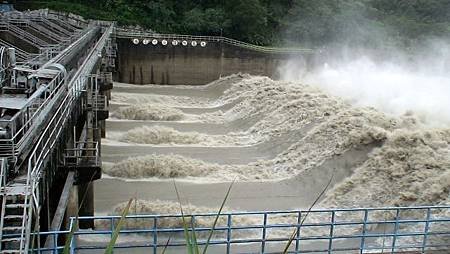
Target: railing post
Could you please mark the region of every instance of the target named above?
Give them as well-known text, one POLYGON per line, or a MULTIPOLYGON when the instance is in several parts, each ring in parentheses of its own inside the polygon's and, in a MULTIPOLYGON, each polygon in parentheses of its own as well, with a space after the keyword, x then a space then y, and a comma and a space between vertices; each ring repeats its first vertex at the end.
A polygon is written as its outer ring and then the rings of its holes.
POLYGON ((267 225, 267 217, 268 217, 267 213, 264 213, 263 218, 263 229, 262 233, 261 248, 261 253, 264 254, 265 252, 266 233, 267 225))
POLYGON ((231 241, 231 233, 232 219, 232 215, 230 214, 228 214, 227 219, 227 243, 226 254, 228 254, 230 253, 231 241))
POLYGON ((365 236, 367 228, 368 212, 368 211, 366 208, 364 211, 364 215, 363 224, 361 240, 360 249, 360 253, 362 254, 364 252, 365 244, 365 236))
POLYGON ((427 241, 429 229, 429 225, 431 216, 431 208, 427 208, 427 212, 425 225, 423 239, 422 245, 422 249, 421 253, 425 253, 425 250, 427 246, 427 241))
POLYGON ((301 224, 300 226, 302 219, 301 220, 302 216, 301 217, 302 212, 300 211, 299 210, 297 220, 296 235, 296 239, 295 252, 298 253, 300 249, 300 236, 301 224))
POLYGON ((111 240, 113 238, 113 234, 115 226, 114 225, 114 219, 115 221, 114 217, 111 217, 111 224, 110 228, 111 232, 110 231, 111 240))
MULTIPOLYGON (((75 243, 76 234, 74 233, 71 240, 70 245, 70 252, 71 254, 75 254, 75 248, 76 250, 75 243)), ((76 228, 75 231, 76 233, 76 228)))
POLYGON ((58 253, 57 244, 58 240, 57 233, 58 232, 54 231, 53 238, 53 253, 56 254, 58 253))
POLYGON ((159 217, 155 217, 154 219, 153 230, 153 254, 157 254, 158 239, 157 236, 158 232, 157 231, 157 218, 159 217))
POLYGON ((395 225, 394 229, 393 236, 392 244, 391 253, 393 253, 395 252, 397 236, 399 225, 399 221, 400 209, 396 209, 396 214, 395 225))
POLYGON ((334 209, 331 213, 331 221, 329 239, 328 253, 331 254, 332 252, 332 247, 333 239, 335 219, 335 212, 334 209))

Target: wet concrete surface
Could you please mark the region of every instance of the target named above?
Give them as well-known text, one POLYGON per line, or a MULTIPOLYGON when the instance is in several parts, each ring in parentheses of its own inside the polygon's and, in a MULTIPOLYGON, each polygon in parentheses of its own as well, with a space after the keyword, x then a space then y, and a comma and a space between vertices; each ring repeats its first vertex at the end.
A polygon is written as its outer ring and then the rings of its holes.
MULTIPOLYGON (((330 176, 334 174, 333 184, 349 175, 352 169, 361 163, 367 155, 367 149, 359 151, 349 151, 355 153, 348 156, 344 155, 333 158, 315 170, 311 170, 289 180, 266 182, 250 182, 236 183, 228 203, 229 208, 240 210, 271 210, 301 208, 309 207, 317 195, 327 183, 330 176)), ((271 159, 288 148, 302 137, 314 124, 303 129, 283 134, 260 143, 250 146, 210 147, 206 146, 135 145, 131 144, 124 145, 106 142, 102 146, 102 157, 105 162, 115 163, 131 157, 152 154, 176 154, 213 163, 226 164, 245 164, 264 159, 271 159)), ((100 213, 107 213, 117 204, 136 196, 141 199, 150 200, 176 200, 172 181, 168 180, 136 181, 107 178, 103 178, 95 183, 96 199, 96 211, 100 213)), ((200 133, 216 135, 232 132, 245 131, 263 118, 263 113, 246 119, 233 121, 226 124, 215 124, 195 122, 147 121, 136 121, 108 119, 106 123, 107 131, 122 132, 141 126, 152 126, 159 125, 173 128, 179 131, 195 131, 200 133)), ((182 192, 193 205, 209 206, 213 207, 218 206, 230 183, 219 183, 197 182, 179 180, 179 185, 182 192)), ((217 99, 225 89, 221 87, 212 87, 204 89, 198 87, 190 88, 135 86, 126 86, 113 89, 113 92, 129 92, 152 93, 179 96, 205 97, 211 100, 217 99)), ((189 108, 185 111, 191 113, 199 113, 230 109, 233 105, 225 105, 214 109, 189 108)))

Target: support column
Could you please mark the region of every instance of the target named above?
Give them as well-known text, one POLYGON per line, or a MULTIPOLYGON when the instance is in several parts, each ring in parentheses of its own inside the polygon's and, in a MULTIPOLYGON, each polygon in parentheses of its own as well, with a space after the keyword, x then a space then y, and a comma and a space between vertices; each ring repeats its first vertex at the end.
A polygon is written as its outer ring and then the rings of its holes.
POLYGON ((100 126, 101 138, 106 138, 106 124, 105 120, 100 120, 102 121, 99 121, 100 126))
MULTIPOLYGON (((89 182, 91 183, 82 184, 78 186, 79 204, 80 205, 79 216, 93 216, 94 214, 94 186, 93 182, 89 182)), ((93 228, 94 226, 93 220, 84 220, 80 223, 79 227, 85 229, 89 228, 93 228)))
POLYGON ((78 186, 74 185, 71 188, 69 195, 68 204, 67 202, 67 207, 65 215, 65 228, 68 229, 70 225, 69 226, 70 221, 70 217, 76 217, 78 214, 79 195, 78 192, 78 186))
POLYGON ((220 69, 219 78, 222 78, 223 73, 224 69, 224 62, 225 58, 224 51, 224 46, 223 39, 222 37, 220 44, 221 50, 220 65, 220 69))
MULTIPOLYGON (((78 210, 78 195, 77 190, 75 185, 74 187, 74 178, 75 172, 72 171, 68 173, 63 189, 61 193, 60 198, 53 217, 47 231, 56 231, 68 229, 70 225, 70 217, 76 217, 78 210)), ((46 240, 45 244, 45 248, 52 248, 59 243, 61 244, 65 242, 65 238, 63 240, 61 235, 59 239, 55 239, 53 235, 49 235, 46 240)))

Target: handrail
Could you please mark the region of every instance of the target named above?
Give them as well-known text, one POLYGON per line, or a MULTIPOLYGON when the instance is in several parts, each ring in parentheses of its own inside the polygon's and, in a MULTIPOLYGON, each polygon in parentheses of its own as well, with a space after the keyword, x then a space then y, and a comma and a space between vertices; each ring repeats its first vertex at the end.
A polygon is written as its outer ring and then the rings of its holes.
MULTIPOLYGON (((66 73, 59 72, 46 86, 48 87, 42 92, 44 95, 44 101, 30 102, 33 104, 28 105, 18 113, 14 115, 11 119, 5 120, 0 120, 0 125, 9 126, 11 133, 11 137, 2 139, 0 141, 4 143, 10 143, 12 146, 12 151, 11 155, 14 155, 14 151, 16 151, 16 145, 20 146, 22 140, 26 140, 31 135, 32 131, 36 131, 35 124, 40 118, 44 109, 48 110, 50 104, 55 102, 54 97, 59 98, 56 95, 59 91, 65 82, 66 77, 66 73), (32 115, 27 118, 28 111, 31 107, 32 111, 32 115), (17 131, 16 126, 20 121, 20 127, 17 131)), ((93 28, 84 35, 41 67, 41 69, 46 68, 52 64, 58 63, 74 50, 78 44, 87 39, 91 38, 95 29, 93 28)))
POLYGON ((22 224, 20 251, 25 249, 24 253, 28 253, 28 244, 31 231, 32 213, 33 210, 37 209, 39 202, 39 192, 37 191, 40 180, 42 167, 45 165, 45 160, 56 143, 58 137, 59 137, 63 130, 62 126, 66 123, 71 112, 70 109, 74 99, 70 93, 67 93, 62 102, 49 123, 44 130, 28 160, 28 167, 26 184, 29 194, 25 196, 24 204, 25 209, 23 214, 24 220, 22 224))
MULTIPOLYGON (((68 41, 70 41, 71 40, 66 38, 67 37, 62 36, 54 31, 48 29, 40 24, 39 23, 41 22, 35 22, 29 21, 28 20, 27 25, 28 28, 40 33, 44 34, 53 40, 62 43, 68 41)), ((12 20, 10 20, 10 22, 15 22, 12 20)), ((70 38, 70 36, 66 36, 68 37, 70 38)))
POLYGON ((85 33, 79 38, 77 40, 67 47, 56 56, 44 64, 41 68, 44 68, 54 63, 61 63, 62 60, 66 58, 68 54, 73 53, 73 49, 77 47, 83 40, 90 39, 93 34, 94 34, 96 29, 94 28, 86 28, 85 33))
MULTIPOLYGON (((0 180, 0 193, 4 193, 4 189, 6 185, 7 158, 1 158, 0 180)), ((5 211, 6 199, 4 195, 2 198, 1 212, 0 210, 1 215, 0 220, 0 229, 3 229, 4 225, 4 215, 5 211)), ((0 242, 3 238, 3 230, 0 230, 0 242)))
POLYGON ((76 31, 72 33, 66 29, 54 23, 49 21, 48 19, 41 16, 35 17, 11 17, 7 16, 2 19, 3 20, 14 24, 23 25, 35 31, 40 32, 45 34, 52 39, 57 41, 62 42, 70 41, 76 35, 76 31), (50 28, 47 28, 41 24, 45 24, 50 28))
POLYGON ((25 205, 24 214, 25 219, 22 226, 20 250, 24 250, 24 254, 28 252, 29 244, 29 240, 31 233, 31 220, 33 208, 26 206, 32 203, 36 208, 39 203, 39 191, 37 191, 45 160, 57 141, 67 120, 74 103, 81 95, 81 91, 86 87, 87 76, 93 69, 96 63, 100 57, 98 53, 102 50, 106 43, 106 39, 109 38, 116 23, 112 23, 110 27, 106 30, 89 53, 81 66, 72 78, 68 84, 68 91, 60 105, 40 137, 29 157, 28 162, 27 176, 26 184, 29 189, 31 195, 26 195, 24 202, 25 205))
POLYGON ((7 47, 14 48, 16 53, 16 55, 19 59, 24 60, 28 59, 29 58, 35 54, 33 54, 29 53, 21 49, 16 46, 9 43, 1 39, 0 40, 0 45, 6 46, 7 47))
POLYGON ((1 17, 6 17, 32 19, 53 18, 58 18, 56 19, 64 18, 68 20, 68 21, 72 21, 76 22, 77 25, 81 24, 83 26, 87 26, 89 22, 83 19, 81 16, 70 13, 68 14, 55 11, 47 9, 39 9, 41 10, 36 10, 25 12, 16 12, 6 13, 1 17))
POLYGON ((14 33, 15 33, 15 35, 27 42, 38 48, 41 47, 45 47, 50 45, 50 44, 23 30, 16 26, 12 24, 7 22, 1 21, 0 24, 3 27, 14 33))
POLYGON ((7 159, 5 158, 0 158, 0 193, 3 193, 3 190, 6 185, 7 161, 7 159))
POLYGON ((71 20, 77 22, 77 24, 87 25, 90 23, 82 17, 82 16, 70 13, 67 13, 59 12, 51 10, 47 10, 48 17, 49 16, 55 16, 59 18, 62 17, 66 18, 69 20, 71 20))
POLYGON ((116 28, 116 36, 120 38, 138 38, 161 39, 176 40, 197 41, 201 41, 219 43, 223 43, 262 52, 271 53, 313 53, 313 49, 297 48, 284 48, 268 47, 256 45, 221 36, 197 36, 191 35, 169 34, 152 33, 126 29, 120 28, 116 28))
POLYGON ((50 21, 47 19, 42 19, 41 23, 42 22, 45 23, 45 24, 54 29, 59 33, 62 35, 69 36, 71 35, 71 32, 64 28, 60 26, 55 23, 50 21))
POLYGON ((92 107, 93 109, 98 111, 99 110, 106 110, 108 106, 107 103, 108 103, 107 96, 105 95, 97 94, 92 96, 94 96, 94 97, 92 101, 92 107))
MULTIPOLYGON (((292 248, 297 253, 337 252, 350 253, 356 252, 363 253, 388 250, 390 254, 413 250, 424 252, 430 250, 448 250, 450 243, 445 241, 446 237, 450 237, 450 205, 432 206, 361 208, 326 209, 276 211, 236 212, 225 212, 220 215, 220 222, 214 227, 215 235, 209 244, 213 246, 222 246, 227 248, 222 253, 231 253, 231 246, 237 247, 241 244, 246 244, 246 252, 257 253, 269 253, 264 250, 269 243, 279 251, 283 248, 294 230, 298 233, 293 237, 292 248), (389 227, 392 225, 402 226, 402 231, 389 227), (376 226, 385 229, 377 231, 376 226), (400 243, 404 238, 409 241, 400 243), (430 238, 442 237, 441 240, 430 238), (432 228, 424 226, 433 224, 432 228), (309 218, 303 221, 306 215, 309 218)), ((187 245, 183 238, 173 234, 182 234, 184 230, 182 223, 174 223, 188 217, 195 227, 189 226, 189 230, 196 232, 199 246, 206 245, 206 239, 201 234, 206 235, 211 229, 212 222, 217 215, 216 213, 204 213, 202 214, 175 214, 163 215, 157 214, 135 215, 127 215, 125 220, 132 222, 137 221, 136 228, 129 227, 121 230, 119 234, 131 234, 147 238, 145 242, 135 241, 118 244, 114 247, 120 249, 143 248, 151 248, 149 253, 158 254, 158 248, 179 247, 187 245), (171 221, 168 225, 164 227, 163 221, 171 221), (165 240, 169 235, 173 238, 169 242, 165 240), (198 226, 195 221, 205 221, 198 226)), ((76 229, 74 235, 78 237, 98 235, 109 236, 114 232, 114 228, 121 216, 88 216, 76 218, 71 217, 69 229, 60 231, 40 232, 40 236, 55 237, 69 234, 76 221, 92 220, 102 222, 103 227, 90 230, 82 230, 76 229)), ((106 244, 91 243, 85 244, 72 241, 71 250, 105 250, 106 244)), ((39 251, 51 251, 55 253, 65 247, 56 245, 39 251)))
POLYGON ((74 148, 69 148, 65 149, 64 162, 64 166, 79 166, 82 162, 88 163, 93 166, 97 166, 100 165, 99 149, 99 145, 98 141, 85 141, 81 142, 76 142, 74 148))
POLYGON ((44 101, 37 104, 33 103, 34 104, 28 105, 19 113, 14 115, 11 119, 7 120, 0 119, 0 123, 4 123, 5 126, 10 126, 11 137, 6 139, 0 139, 1 142, 11 142, 14 147, 20 140, 24 140, 30 136, 32 131, 36 131, 35 125, 38 121, 41 116, 42 119, 42 112, 44 112, 44 109, 48 110, 48 105, 55 102, 53 98, 57 98, 56 94, 61 92, 61 88, 65 83, 66 74, 60 72, 46 85, 47 91, 43 91, 44 97, 44 101), (38 107, 33 109, 33 114, 26 120, 26 116, 28 109, 35 107, 36 104, 38 107), (22 120, 22 124, 17 131, 14 124, 22 120), (50 94, 46 92, 50 90, 50 94))

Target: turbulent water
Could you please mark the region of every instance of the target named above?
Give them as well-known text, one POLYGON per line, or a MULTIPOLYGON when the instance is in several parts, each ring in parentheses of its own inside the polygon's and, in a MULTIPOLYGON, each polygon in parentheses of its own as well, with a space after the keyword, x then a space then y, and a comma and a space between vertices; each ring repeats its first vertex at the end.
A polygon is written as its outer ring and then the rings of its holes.
POLYGON ((399 130, 390 134, 384 145, 372 153, 367 161, 353 173, 351 177, 345 180, 330 193, 324 203, 330 206, 350 206, 355 203, 364 206, 406 206, 414 204, 435 204, 449 199, 450 183, 450 130, 411 131, 399 130), (376 192, 376 198, 357 201, 362 197, 372 197, 376 192))
MULTIPOLYGON (((265 77, 242 75, 233 75, 212 83, 201 90, 224 88, 218 92, 216 100, 196 100, 180 96, 158 96, 157 105, 140 96, 133 99, 113 96, 113 100, 130 104, 117 110, 113 115, 119 119, 179 121, 187 117, 178 107, 183 107, 220 105, 235 102, 234 106, 227 110, 187 116, 190 120, 207 123, 231 124, 235 121, 252 121, 252 125, 240 131, 221 135, 209 135, 197 132, 181 132, 164 126, 140 127, 128 131, 119 138, 122 142, 145 144, 195 144, 207 146, 218 145, 242 145, 255 144, 290 133, 295 133, 289 138, 294 139, 290 147, 270 160, 261 160, 244 165, 221 165, 176 155, 148 155, 129 158, 105 169, 105 173, 112 176, 128 178, 165 178, 208 179, 212 182, 247 181, 278 181, 284 179, 294 179, 303 173, 318 170, 326 163, 345 156, 347 152, 366 147, 373 148, 362 163, 351 166, 349 175, 328 190, 318 206, 323 208, 346 207, 401 206, 449 203, 450 187, 450 129, 430 127, 418 120, 413 112, 400 116, 389 115, 368 107, 354 107, 344 100, 327 94, 313 87, 298 83, 275 81, 265 77)), ((179 213, 179 205, 164 201, 138 201, 137 213, 179 213)), ((190 206, 192 212, 214 212, 216 209, 190 206)), ((167 221, 167 226, 172 226, 180 221, 167 221)), ((124 207, 122 203, 116 208, 115 214, 124 207)), ((289 216, 280 219, 280 221, 293 220, 289 216)), ((210 222, 199 221, 199 226, 210 222)), ((380 214, 379 218, 385 218, 387 214, 380 214)))
MULTIPOLYGON (((133 200, 128 214, 132 215, 136 214, 153 215, 171 215, 180 214, 181 207, 187 218, 191 214, 215 214, 219 211, 219 207, 208 207, 194 206, 190 204, 181 204, 177 202, 156 200, 152 201, 139 200, 133 200)), ((263 221, 263 217, 258 215, 248 214, 249 215, 234 216, 231 221, 231 225, 248 226, 262 225, 263 221)), ((126 229, 148 229, 154 227, 154 220, 147 218, 131 218, 125 220, 122 227, 126 229)), ((256 238, 260 237, 262 229, 235 229, 231 232, 233 239, 241 239, 256 238)), ((267 223, 272 224, 285 225, 297 223, 297 217, 292 214, 286 214, 284 215, 272 215, 267 218, 267 223)), ((183 229, 183 220, 180 218, 164 217, 158 220, 157 226, 159 229, 166 228, 174 228, 183 229)), ((214 224, 215 216, 197 216, 195 219, 194 228, 209 228, 214 224)), ((292 232, 293 228, 284 228, 276 229, 267 230, 266 238, 283 237, 288 237, 292 232)), ((310 235, 326 234, 329 229, 317 229, 311 230, 306 229, 302 231, 303 236, 310 235)), ((117 215, 122 213, 129 202, 124 202, 115 206, 111 214, 117 215)), ((219 217, 215 228, 226 227, 228 223, 227 215, 219 217)), ((317 223, 325 218, 312 215, 312 216, 304 222, 307 223, 317 223)), ((97 228, 110 228, 109 222, 103 221, 99 221, 96 225, 97 228)), ((226 238, 226 231, 216 230, 214 237, 222 238, 226 238)), ((197 234, 198 237, 208 237, 209 231, 197 234)), ((228 208, 224 207, 221 214, 233 211, 228 208)))
POLYGON ((120 119, 137 120, 156 120, 169 121, 182 120, 184 116, 182 111, 174 108, 168 107, 164 105, 160 104, 153 104, 149 103, 147 104, 132 104, 134 105, 120 107, 117 111, 113 112, 112 116, 120 119))
POLYGON ((238 135, 207 135, 197 132, 181 132, 169 127, 159 126, 160 125, 151 127, 145 126, 135 128, 128 131, 121 137, 119 139, 120 141, 140 144, 195 144, 209 146, 223 146, 235 144, 239 145, 245 142, 243 137, 238 135))
POLYGON ((193 176, 196 177, 204 176, 213 171, 218 171, 223 168, 217 164, 206 163, 202 161, 184 157, 177 155, 153 155, 149 155, 129 158, 114 165, 110 168, 105 168, 105 173, 113 176, 131 178, 145 178, 149 177, 172 178, 193 176))
MULTIPOLYGON (((164 214, 179 214, 180 210, 180 204, 177 202, 156 200, 151 202, 143 200, 134 200, 130 208, 130 214, 147 214, 151 215, 164 214)), ((219 212, 219 207, 214 208, 194 206, 190 204, 182 204, 183 211, 186 215, 195 214, 204 214, 211 213, 212 211, 219 212)), ((161 228, 173 228, 175 227, 182 228, 182 220, 169 218, 171 219, 161 220, 158 226, 161 228)), ((215 217, 210 217, 208 218, 199 218, 196 222, 196 227, 209 227, 213 222, 215 217)), ((255 223, 257 221, 250 217, 248 221, 244 220, 236 219, 233 222, 242 224, 255 223)), ((128 202, 126 202, 117 205, 114 209, 115 213, 120 213, 124 209, 128 202)), ((136 225, 138 225, 143 228, 149 228, 149 225, 144 225, 152 220, 142 220, 143 224, 138 222, 136 225)), ((226 217, 221 217, 218 223, 218 226, 226 226, 226 217)), ((228 212, 231 210, 225 207, 221 210, 224 212, 228 212)), ((129 224, 135 224, 131 220, 129 224)))
POLYGON ((208 100, 204 99, 203 100, 199 99, 193 100, 192 98, 185 96, 178 96, 156 95, 149 94, 131 93, 124 93, 119 92, 111 94, 112 98, 111 98, 114 103, 121 104, 126 104, 130 105, 135 104, 152 104, 165 105, 175 107, 204 107, 213 106, 214 104, 208 100))

